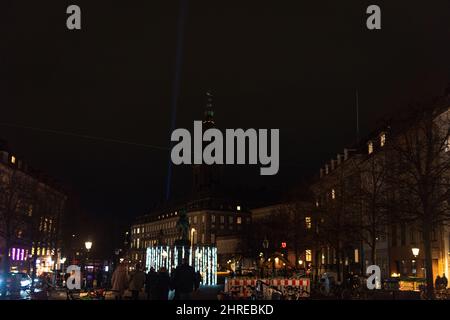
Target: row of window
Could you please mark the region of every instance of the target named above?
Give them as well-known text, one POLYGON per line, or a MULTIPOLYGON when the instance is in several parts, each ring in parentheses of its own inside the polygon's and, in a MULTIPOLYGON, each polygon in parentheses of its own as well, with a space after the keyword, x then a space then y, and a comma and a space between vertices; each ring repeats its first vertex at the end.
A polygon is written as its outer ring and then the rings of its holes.
MULTIPOLYGON (((233 224, 234 222, 234 218, 233 216, 229 216, 228 218, 228 222, 229 224, 233 224)), ((242 217, 238 216, 237 218, 236 216, 236 224, 242 224, 242 217)), ((220 224, 224 224, 225 222, 225 216, 221 215, 219 218, 220 220, 220 224)), ((216 223, 216 217, 215 215, 211 215, 211 222, 212 224, 216 223)), ((246 222, 250 222, 250 218, 247 218, 248 221, 246 222)), ((196 223, 196 220, 194 220, 194 223, 196 223)))
POLYGON ((146 224, 148 225, 133 228, 132 231, 131 231, 133 235, 138 234, 144 233, 157 232, 161 230, 165 230, 173 228, 177 227, 176 226, 176 221, 171 221, 167 222, 154 224, 156 223, 146 224))
MULTIPOLYGON (((137 238, 133 240, 131 244, 131 248, 142 249, 144 249, 150 246, 154 246, 158 244, 158 241, 154 239, 150 240, 145 240, 143 241, 139 238, 137 238)), ((194 232, 192 233, 193 237, 193 244, 202 243, 200 244, 205 244, 207 239, 206 240, 205 233, 200 233, 200 236, 198 232, 194 232)), ((165 238, 163 242, 167 245, 173 245, 178 238, 176 237, 171 237, 169 238, 165 238)), ((215 243, 216 239, 215 233, 211 233, 211 237, 210 241, 211 243, 215 243)))
MULTIPOLYGON (((407 246, 407 228, 405 224, 401 224, 399 229, 396 225, 391 227, 391 243, 394 247, 399 245, 402 246, 407 246), (400 232, 397 230, 400 229, 400 232)), ((409 228, 409 245, 416 245, 422 242, 423 236, 422 232, 416 230, 412 228, 409 228)), ((436 230, 433 230, 431 235, 432 241, 437 241, 438 235, 436 230)))
POLYGON ((33 255, 36 253, 37 256, 54 255, 54 249, 53 249, 49 247, 42 247, 42 248, 39 246, 35 249, 34 245, 31 250, 31 255, 33 255))
MULTIPOLYGON (((158 232, 161 230, 165 230, 172 229, 176 227, 176 221, 172 221, 168 222, 155 224, 154 223, 143 226, 132 228, 132 234, 134 235, 144 233, 158 232)), ((206 214, 201 216, 196 215, 189 218, 189 222, 194 225, 198 224, 201 218, 201 223, 206 223, 206 214)), ((233 217, 235 216, 228 216, 228 223, 231 224, 235 223, 239 225, 243 223, 242 216, 233 217)), ((219 218, 220 224, 225 224, 225 216, 221 215, 219 218)), ((211 215, 211 224, 216 224, 216 215, 211 215)), ((250 223, 250 218, 247 218, 247 223, 250 223)))

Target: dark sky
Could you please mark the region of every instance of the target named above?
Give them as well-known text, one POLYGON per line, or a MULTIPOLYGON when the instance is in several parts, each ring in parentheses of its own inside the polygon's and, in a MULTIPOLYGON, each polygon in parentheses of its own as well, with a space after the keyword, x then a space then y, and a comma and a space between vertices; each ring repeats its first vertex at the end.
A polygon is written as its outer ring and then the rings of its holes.
MULTIPOLYGON (((364 1, 358 0, 334 1, 212 1, 190 0, 185 32, 180 99, 178 106, 177 127, 192 128, 193 121, 202 117, 205 90, 213 90, 217 124, 221 128, 280 128, 280 173, 274 177, 259 177, 259 167, 255 166, 230 173, 229 178, 239 185, 282 187, 293 186, 304 177, 312 174, 327 160, 355 140, 355 90, 359 91, 361 136, 372 130, 381 116, 414 101, 441 94, 450 81, 450 2, 446 0, 420 1, 364 1), (382 10, 382 30, 370 31, 365 28, 368 4, 378 4, 382 10)), ((175 60, 177 22, 179 1, 166 0, 138 1, 97 0, 93 1, 42 1, 2 0, 0 11, 0 137, 7 139, 14 150, 31 164, 63 182, 74 193, 77 206, 71 213, 74 219, 81 218, 85 227, 81 237, 89 234, 104 248, 111 246, 120 227, 164 197, 168 152, 149 147, 109 142, 36 130, 41 129, 120 140, 145 145, 168 146, 170 131, 170 107, 175 60), (82 31, 66 30, 66 9, 69 4, 78 4, 82 10, 82 31)), ((175 194, 184 194, 190 187, 188 168, 177 168, 174 173, 175 194)))

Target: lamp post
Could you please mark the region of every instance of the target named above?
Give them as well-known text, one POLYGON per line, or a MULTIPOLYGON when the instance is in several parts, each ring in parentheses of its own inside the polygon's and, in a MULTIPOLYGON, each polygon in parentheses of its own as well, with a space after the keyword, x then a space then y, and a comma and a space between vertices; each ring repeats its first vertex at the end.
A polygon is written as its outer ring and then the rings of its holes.
POLYGON ((88 258, 89 252, 92 247, 92 242, 90 241, 86 241, 85 243, 85 247, 87 251, 86 256, 85 266, 84 270, 85 268, 86 282, 86 288, 88 284, 87 282, 88 278, 87 280, 87 268, 88 258))
POLYGON ((194 232, 196 232, 196 229, 195 228, 191 228, 191 232, 190 236, 191 240, 191 245, 189 258, 190 260, 190 264, 192 267, 193 257, 193 246, 194 240, 193 235, 194 237, 194 232))
POLYGON ((92 242, 90 241, 86 241, 85 243, 85 247, 87 251, 86 261, 88 259, 88 255, 90 250, 92 247, 92 242))
POLYGON ((66 261, 66 257, 64 257, 60 259, 61 268, 61 272, 64 273, 64 265, 66 261))
POLYGON ((416 258, 418 257, 420 250, 419 248, 412 248, 412 253, 414 257, 413 261, 412 259, 412 263, 413 273, 416 278, 417 276, 417 265, 416 258))

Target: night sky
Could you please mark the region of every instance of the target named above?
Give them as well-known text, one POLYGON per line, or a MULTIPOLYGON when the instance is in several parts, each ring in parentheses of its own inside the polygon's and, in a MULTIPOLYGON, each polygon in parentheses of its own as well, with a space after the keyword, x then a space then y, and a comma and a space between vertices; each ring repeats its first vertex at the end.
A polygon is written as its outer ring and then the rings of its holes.
MULTIPOLYGON (((259 177, 259 165, 242 168, 229 168, 228 179, 234 184, 252 187, 269 186, 275 190, 292 187, 313 174, 328 160, 356 140, 355 91, 359 92, 361 137, 375 129, 379 117, 411 103, 441 94, 450 81, 450 2, 446 0, 420 1, 363 1, 359 0, 333 1, 212 1, 190 0, 182 55, 181 88, 177 114, 177 126, 192 129, 193 121, 202 119, 205 91, 213 91, 216 122, 219 128, 280 128, 280 171, 276 177, 259 177), (382 9, 382 30, 369 31, 366 27, 366 7, 377 3, 382 9)), ((94 243, 106 253, 118 240, 118 234, 135 216, 148 212, 150 207, 164 198, 168 152, 151 146, 168 147, 170 134, 172 85, 175 63, 177 24, 179 1, 113 1, 109 0, 81 1, 38 1, 2 0, 0 7, 0 138, 6 139, 15 152, 33 166, 61 181, 71 194, 70 217, 84 225, 83 231, 78 230, 80 223, 73 223, 70 231, 94 239, 94 243), (69 31, 66 27, 66 7, 75 3, 82 8, 82 31, 69 31), (97 138, 119 140, 125 143, 102 140, 97 138)), ((181 167, 174 171, 174 198, 190 189, 190 167, 181 167)))

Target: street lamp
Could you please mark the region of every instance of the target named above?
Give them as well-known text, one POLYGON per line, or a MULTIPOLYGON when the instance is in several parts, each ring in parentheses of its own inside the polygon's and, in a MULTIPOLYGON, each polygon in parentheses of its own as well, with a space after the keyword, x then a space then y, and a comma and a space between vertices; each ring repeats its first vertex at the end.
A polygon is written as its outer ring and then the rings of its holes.
POLYGON ((189 258, 190 260, 190 265, 192 265, 193 259, 193 244, 194 240, 193 235, 194 237, 194 232, 196 232, 196 229, 195 228, 191 228, 191 232, 190 236, 191 240, 191 246, 189 258))
POLYGON ((87 276, 87 268, 88 258, 89 252, 92 247, 92 242, 90 241, 86 241, 85 243, 85 247, 87 251, 86 256, 85 268, 86 278, 86 287, 88 286, 87 279, 88 281, 87 276))
POLYGON ((87 249, 88 253, 92 247, 92 242, 90 241, 86 241, 85 244, 85 248, 87 249))
POLYGON ((87 251, 86 260, 88 260, 88 256, 89 252, 92 247, 92 242, 90 241, 86 241, 85 243, 85 247, 87 251))
POLYGON ((61 267, 61 273, 64 273, 64 265, 66 261, 66 257, 64 257, 60 259, 60 265, 61 263, 60 269, 61 267))
POLYGON ((419 254, 420 250, 419 248, 412 248, 411 251, 412 249, 412 253, 414 257, 414 259, 412 260, 413 264, 412 262, 413 273, 416 278, 417 276, 417 264, 416 259, 419 254))

